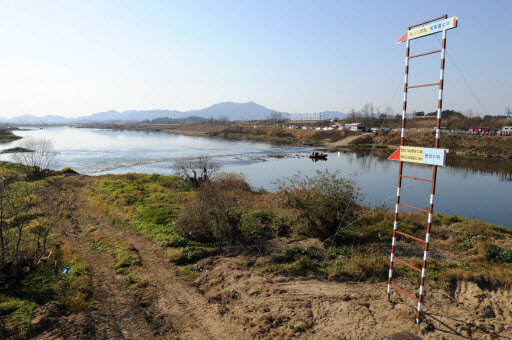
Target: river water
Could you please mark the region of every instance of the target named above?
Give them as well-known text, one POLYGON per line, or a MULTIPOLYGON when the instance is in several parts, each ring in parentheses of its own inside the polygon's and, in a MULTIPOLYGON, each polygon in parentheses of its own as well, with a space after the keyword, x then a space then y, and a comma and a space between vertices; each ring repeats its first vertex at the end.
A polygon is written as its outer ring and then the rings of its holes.
MULTIPOLYGON (((274 181, 300 172, 305 175, 314 176, 317 170, 339 170, 343 176, 352 177, 361 189, 365 197, 364 201, 372 206, 383 205, 394 209, 398 174, 398 162, 388 160, 384 157, 362 152, 341 152, 329 154, 327 161, 312 162, 307 156, 313 147, 276 146, 271 144, 166 134, 155 132, 121 131, 64 127, 15 131, 19 135, 52 138, 59 155, 57 168, 71 167, 80 173, 89 175, 116 174, 132 172, 155 173, 169 175, 173 173, 172 166, 176 159, 185 156, 203 154, 211 155, 221 164, 223 171, 235 171, 245 173, 250 184, 257 189, 275 190, 274 181)), ((512 161, 493 159, 468 159, 451 156, 446 167, 438 167, 438 179, 434 205, 435 212, 472 218, 512 228, 512 161)), ((401 203, 428 210, 431 183, 404 179, 401 192, 401 203)), ((425 178, 432 178, 432 167, 407 163, 404 167, 404 175, 425 178)), ((17 146, 20 141, 0 144, 0 150, 17 146)), ((0 160, 11 160, 11 154, 2 154, 0 160)))

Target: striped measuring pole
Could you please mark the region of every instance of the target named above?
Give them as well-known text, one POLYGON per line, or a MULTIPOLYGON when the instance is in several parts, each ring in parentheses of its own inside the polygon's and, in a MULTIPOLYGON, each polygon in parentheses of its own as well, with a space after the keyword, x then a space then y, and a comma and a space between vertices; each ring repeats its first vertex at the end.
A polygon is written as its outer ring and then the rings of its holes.
MULTIPOLYGON (((403 164, 400 160, 396 202, 393 228, 392 245, 390 259, 390 263, 388 280, 387 295, 387 300, 390 301, 391 288, 393 269, 393 261, 395 252, 396 238, 397 229, 398 223, 398 212, 400 200, 400 191, 402 183, 403 164)), ((403 108, 402 113, 401 141, 401 146, 405 146, 405 127, 406 123, 407 103, 408 78, 409 68, 410 40, 407 40, 406 45, 405 71, 404 80, 403 108)))
MULTIPOLYGON (((433 165, 433 172, 430 200, 428 218, 428 222, 425 241, 424 255, 423 259, 421 277, 416 318, 416 323, 420 323, 420 319, 424 293, 424 288, 427 262, 430 239, 430 235, 432 223, 433 204, 435 192, 437 175, 437 165, 433 165)), ((445 58, 446 44, 446 31, 444 29, 442 38, 441 61, 440 77, 438 101, 437 120, 436 133, 435 148, 439 148, 440 138, 440 133, 442 110, 443 91, 444 83, 445 58)))
POLYGON ((457 27, 457 17, 449 18, 445 15, 409 27, 407 32, 396 43, 406 42, 406 54, 404 84, 404 91, 400 148, 388 158, 400 161, 398 182, 392 240, 387 290, 387 301, 391 299, 391 290, 395 289, 400 293, 410 297, 418 303, 415 317, 416 323, 420 322, 425 293, 425 281, 429 247, 430 243, 433 214, 434 200, 437 176, 437 166, 446 166, 446 154, 448 150, 440 149, 439 147, 444 81, 446 38, 446 30, 457 27), (414 88, 430 87, 438 85, 439 89, 435 143, 435 149, 405 146, 405 134, 408 90, 414 88), (411 85, 408 84, 410 59, 433 54, 441 52, 441 66, 439 83, 411 85), (431 182, 430 202, 428 210, 401 203, 402 178, 431 182), (399 223, 399 212, 400 206, 427 214, 428 218, 426 233, 424 239, 409 235, 398 229, 399 223), (418 268, 397 257, 396 248, 399 236, 424 244, 422 267, 418 268), (419 293, 416 295, 409 293, 393 284, 393 272, 395 264, 405 266, 421 274, 419 293), (410 40, 442 32, 443 37, 441 49, 414 55, 410 55, 410 40), (433 165, 432 179, 415 177, 404 174, 404 162, 413 162, 433 165))

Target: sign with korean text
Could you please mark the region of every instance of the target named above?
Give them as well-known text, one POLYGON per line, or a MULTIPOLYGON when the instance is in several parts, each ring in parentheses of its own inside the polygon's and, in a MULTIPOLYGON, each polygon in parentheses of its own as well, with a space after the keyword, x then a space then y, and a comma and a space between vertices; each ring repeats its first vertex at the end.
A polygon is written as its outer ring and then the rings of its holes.
POLYGON ((448 150, 446 149, 425 148, 421 147, 414 147, 402 146, 392 154, 388 159, 393 160, 426 164, 442 166, 446 165, 447 156, 448 150))
POLYGON ((458 21, 457 17, 451 17, 451 18, 439 20, 434 22, 429 23, 425 25, 409 30, 396 42, 397 44, 405 41, 414 39, 422 37, 427 35, 434 34, 440 32, 444 30, 455 28, 457 27, 457 21, 458 21))

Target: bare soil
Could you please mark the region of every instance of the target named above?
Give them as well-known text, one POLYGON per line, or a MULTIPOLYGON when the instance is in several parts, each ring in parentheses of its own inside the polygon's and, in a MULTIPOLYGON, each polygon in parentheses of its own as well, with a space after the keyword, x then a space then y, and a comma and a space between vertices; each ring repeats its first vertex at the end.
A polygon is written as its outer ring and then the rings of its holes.
MULTIPOLYGON (((75 248, 90 268, 93 293, 100 309, 73 314, 63 311, 55 302, 40 307, 29 336, 38 339, 285 339, 292 338, 315 339, 379 339, 399 332, 427 339, 512 339, 512 292, 486 288, 473 283, 462 282, 454 284, 451 291, 427 289, 424 308, 424 321, 418 325, 414 323, 416 304, 409 298, 393 291, 391 302, 386 301, 386 282, 365 283, 331 282, 313 277, 261 276, 244 264, 252 258, 262 259, 295 245, 323 247, 319 240, 274 239, 264 244, 226 253, 202 261, 203 271, 192 283, 179 275, 179 267, 166 261, 166 250, 131 231, 108 222, 108 218, 90 208, 86 196, 81 190, 91 179, 80 177, 73 218, 59 230, 65 240, 75 248), (91 239, 106 237, 128 243, 139 256, 140 264, 133 269, 134 273, 147 278, 149 285, 145 288, 132 289, 124 281, 125 275, 116 274, 112 267, 114 260, 110 253, 91 249, 91 239)), ((398 281, 399 285, 413 293, 417 288, 398 281)))

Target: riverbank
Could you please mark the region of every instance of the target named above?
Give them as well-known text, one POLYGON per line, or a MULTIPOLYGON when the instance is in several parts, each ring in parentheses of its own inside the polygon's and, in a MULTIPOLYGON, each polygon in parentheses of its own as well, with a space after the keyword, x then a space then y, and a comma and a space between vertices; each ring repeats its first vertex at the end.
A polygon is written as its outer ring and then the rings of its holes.
MULTIPOLYGON (((449 149, 451 154, 456 153, 456 154, 471 157, 496 157, 512 159, 512 136, 503 136, 456 134, 442 133, 440 137, 440 147, 449 149)), ((410 146, 435 147, 435 131, 430 131, 420 130, 418 131, 407 131, 406 136, 406 145, 410 146)), ((372 142, 380 143, 397 148, 400 144, 400 131, 386 131, 371 137, 372 142)), ((371 139, 367 138, 368 142, 371 139)), ((361 143, 365 141, 360 140, 361 143)))
MULTIPOLYGON (((299 145, 304 142, 312 143, 316 146, 328 148, 342 148, 349 147, 356 149, 376 145, 380 148, 396 149, 400 144, 400 131, 385 131, 369 133, 364 133, 351 131, 333 130, 282 129, 283 122, 279 123, 264 121, 245 121, 244 122, 198 123, 158 124, 124 123, 100 124, 86 127, 155 132, 172 133, 194 136, 216 137, 239 140, 260 141, 274 143, 283 143, 291 145, 299 145)), ((512 136, 467 135, 443 133, 441 137, 441 147, 449 149, 451 153, 471 157, 495 157, 512 159, 512 136)), ((406 145, 413 146, 434 147, 435 133, 430 129, 419 127, 408 129, 406 137, 406 145)), ((300 123, 291 124, 311 127, 328 126, 333 123, 323 121, 315 123, 300 123)))
POLYGON ((9 142, 17 140, 23 138, 21 137, 16 135, 10 130, 12 129, 0 128, 0 143, 9 142))
MULTIPOLYGON (((57 242, 44 254, 58 261, 58 269, 70 264, 73 276, 54 274, 24 281, 31 294, 20 292, 16 305, 3 314, 4 325, 13 326, 22 306, 30 306, 29 319, 35 317, 25 330, 32 338, 81 337, 114 338, 127 333, 133 338, 260 338, 348 339, 379 338, 400 331, 417 335, 424 339, 437 339, 447 334, 484 339, 512 335, 510 266, 512 262, 512 231, 482 222, 459 217, 434 214, 425 295, 423 322, 419 326, 414 323, 416 302, 394 290, 390 303, 385 300, 394 212, 360 206, 356 199, 345 216, 345 223, 336 223, 340 217, 330 204, 345 204, 352 184, 327 174, 315 178, 323 185, 340 185, 346 189, 326 191, 337 198, 332 200, 309 187, 309 199, 318 200, 313 211, 305 214, 306 205, 293 205, 284 192, 270 193, 252 190, 236 177, 220 177, 210 189, 193 189, 185 182, 172 176, 133 174, 90 177, 64 171, 42 181, 57 192, 70 191, 68 210, 52 232, 57 242), (80 280, 80 289, 66 289, 55 302, 33 299, 48 293, 30 291, 44 278, 52 277, 52 289, 57 289, 59 280, 80 280), (207 229, 186 229, 187 223, 193 226, 231 226, 211 235, 207 229), (60 261, 58 246, 74 254, 74 262, 60 261), (229 209, 217 210, 217 204, 229 204, 229 209), (326 237, 339 227, 336 238, 326 237), (206 219, 198 225, 196 218, 206 219), (335 220, 322 220, 331 215, 335 220), (227 211, 232 215, 216 214, 227 211)), ((396 256, 420 268, 424 248, 408 239, 398 239, 396 256)), ((419 213, 401 213, 399 230, 424 239, 425 217, 419 213)), ((394 283, 413 293, 418 289, 419 273, 395 263, 394 283)), ((6 163, 3 172, 14 173, 21 170, 6 163)), ((5 306, 15 298, 4 294, 0 305, 5 306)), ((289 187, 288 193, 306 193, 289 187)), ((288 183, 298 185, 302 180, 296 179, 288 183)))

